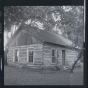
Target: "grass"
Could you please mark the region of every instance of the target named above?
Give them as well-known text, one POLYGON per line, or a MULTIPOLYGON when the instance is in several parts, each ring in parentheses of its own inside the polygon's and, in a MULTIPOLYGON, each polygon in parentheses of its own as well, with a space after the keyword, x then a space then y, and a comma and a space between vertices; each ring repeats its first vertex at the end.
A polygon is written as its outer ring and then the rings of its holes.
POLYGON ((74 73, 70 73, 67 71, 60 71, 62 70, 58 71, 44 70, 36 70, 26 69, 18 68, 14 67, 4 66, 4 85, 83 85, 83 69, 81 68, 76 68, 74 71, 74 73))

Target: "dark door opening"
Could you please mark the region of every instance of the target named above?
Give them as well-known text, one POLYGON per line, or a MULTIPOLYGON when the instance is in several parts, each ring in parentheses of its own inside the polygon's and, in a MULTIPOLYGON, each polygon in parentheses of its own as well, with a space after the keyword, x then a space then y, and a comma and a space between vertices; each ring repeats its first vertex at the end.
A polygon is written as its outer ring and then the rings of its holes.
POLYGON ((62 65, 65 66, 65 50, 62 50, 62 65))

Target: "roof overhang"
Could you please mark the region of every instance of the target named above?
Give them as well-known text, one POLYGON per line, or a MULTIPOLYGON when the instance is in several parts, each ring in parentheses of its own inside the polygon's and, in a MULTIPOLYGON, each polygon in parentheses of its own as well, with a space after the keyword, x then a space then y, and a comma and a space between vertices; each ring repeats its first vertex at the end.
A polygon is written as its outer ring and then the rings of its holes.
POLYGON ((57 46, 64 48, 65 48, 76 50, 80 50, 74 47, 68 46, 66 46, 54 43, 44 41, 43 45, 44 44, 45 44, 57 46))

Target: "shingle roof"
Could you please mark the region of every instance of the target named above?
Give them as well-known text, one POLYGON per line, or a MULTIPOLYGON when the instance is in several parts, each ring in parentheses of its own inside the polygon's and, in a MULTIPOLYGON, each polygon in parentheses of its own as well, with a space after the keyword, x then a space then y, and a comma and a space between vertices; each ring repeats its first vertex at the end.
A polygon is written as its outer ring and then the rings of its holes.
POLYGON ((61 45, 67 46, 71 46, 72 42, 66 38, 61 35, 49 32, 48 32, 44 30, 41 30, 37 33, 37 37, 38 35, 40 39, 46 42, 48 42, 61 45))
MULTIPOLYGON (((63 46, 71 46, 72 42, 66 38, 58 34, 52 33, 44 30, 34 31, 35 32, 35 36, 38 36, 41 41, 43 41, 43 42, 50 42, 50 43, 59 44, 59 45, 63 45, 63 46)), ((12 42, 12 41, 18 34, 21 31, 22 28, 22 26, 19 27, 18 30, 14 34, 9 40, 6 46, 8 46, 9 42, 12 42)), ((29 26, 29 29, 32 28, 36 30, 36 28, 31 26, 31 27, 29 26)), ((33 31, 33 30, 32 31, 33 31)))

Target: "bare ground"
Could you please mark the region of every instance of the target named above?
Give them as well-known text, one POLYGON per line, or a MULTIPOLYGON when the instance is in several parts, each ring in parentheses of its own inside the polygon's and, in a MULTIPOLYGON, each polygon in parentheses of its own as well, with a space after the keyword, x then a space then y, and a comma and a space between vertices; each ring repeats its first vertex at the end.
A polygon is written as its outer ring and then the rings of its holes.
POLYGON ((4 85, 83 85, 83 70, 82 66, 81 68, 75 68, 74 73, 69 73, 69 71, 60 71, 62 70, 58 71, 44 70, 36 70, 26 69, 18 68, 14 67, 4 66, 4 85))

